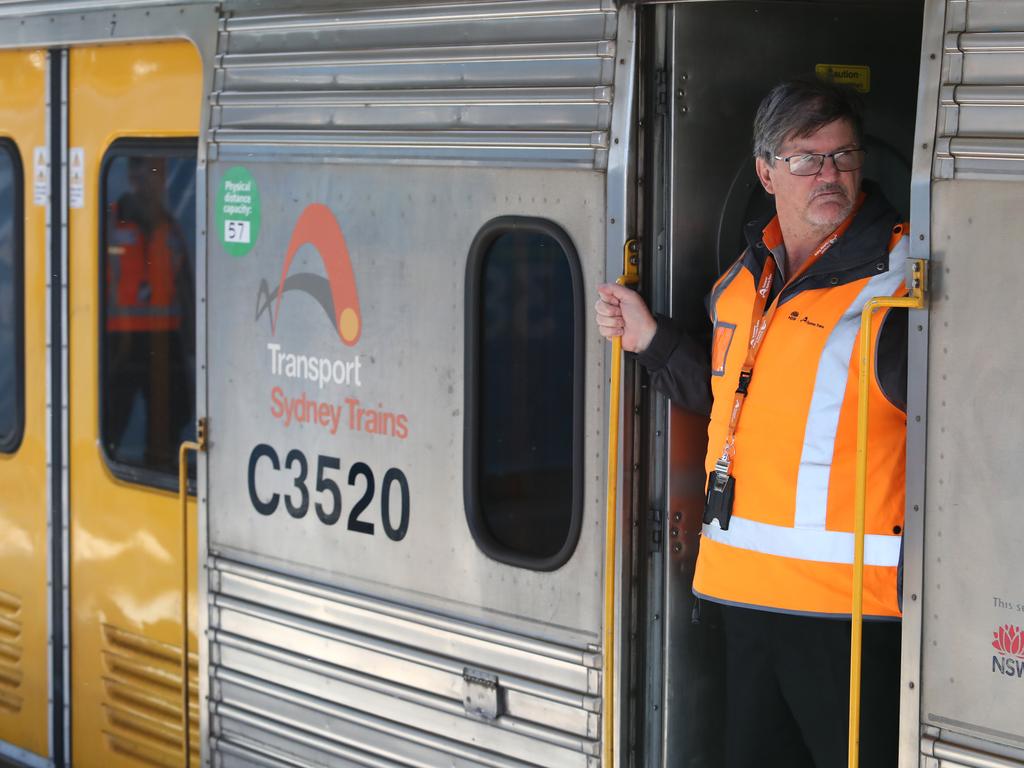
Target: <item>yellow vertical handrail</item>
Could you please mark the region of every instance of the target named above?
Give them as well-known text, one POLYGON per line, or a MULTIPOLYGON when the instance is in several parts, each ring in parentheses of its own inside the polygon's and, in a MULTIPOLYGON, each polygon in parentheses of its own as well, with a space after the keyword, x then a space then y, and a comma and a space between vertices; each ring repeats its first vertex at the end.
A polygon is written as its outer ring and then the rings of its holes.
POLYGON ((863 609, 863 582, 867 471, 867 448, 870 373, 873 369, 872 319, 874 311, 881 308, 921 309, 925 306, 926 261, 918 258, 912 262, 912 281, 909 295, 905 297, 877 297, 869 300, 862 311, 860 328, 856 482, 855 491, 853 593, 851 621, 850 684, 848 748, 848 768, 858 768, 860 735, 863 609))
POLYGON ((201 418, 198 422, 197 431, 197 440, 183 442, 179 447, 178 459, 179 467, 179 497, 181 517, 181 628, 182 647, 181 668, 182 690, 182 733, 183 765, 188 768, 190 764, 190 747, 189 672, 188 641, 189 637, 188 606, 189 589, 188 583, 188 470, 186 458, 189 451, 200 452, 206 450, 206 428, 205 419, 201 418))
MULTIPOLYGON (((621 336, 612 337, 609 404, 606 529, 605 548, 604 610, 602 671, 603 689, 602 720, 603 732, 602 767, 609 768, 614 765, 614 647, 615 576, 616 562, 619 419, 621 384, 621 365, 622 353, 621 336)), ((624 244, 623 263, 623 274, 615 281, 620 285, 633 285, 639 282, 638 241, 631 239, 624 244)))

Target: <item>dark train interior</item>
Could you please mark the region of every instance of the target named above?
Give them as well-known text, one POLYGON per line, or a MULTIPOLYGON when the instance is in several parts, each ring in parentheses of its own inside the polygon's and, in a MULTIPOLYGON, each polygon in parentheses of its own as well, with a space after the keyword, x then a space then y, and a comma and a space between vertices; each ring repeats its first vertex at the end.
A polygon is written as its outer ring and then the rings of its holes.
MULTIPOLYGON (((793 77, 816 77, 855 84, 864 99, 867 158, 863 177, 876 181, 896 208, 909 218, 911 163, 917 106, 923 2, 688 2, 644 8, 641 24, 643 155, 639 186, 645 247, 645 292, 655 309, 670 315, 682 327, 697 334, 710 332, 704 300, 714 281, 741 253, 743 225, 772 211, 773 204, 756 179, 752 154, 752 120, 759 101, 775 83, 793 77)), ((651 400, 645 406, 646 440, 639 441, 652 469, 642 509, 662 509, 668 556, 662 570, 637 571, 637 580, 661 578, 659 584, 646 583, 647 654, 660 645, 666 675, 648 674, 646 695, 633 699, 646 701, 650 713, 631 712, 636 728, 646 728, 651 753, 643 764, 713 768, 722 764, 724 733, 722 637, 714 604, 696 604, 690 591, 703 509, 706 419, 671 406, 666 423, 659 425, 651 400), (661 745, 650 745, 651 723, 660 723, 661 745)))

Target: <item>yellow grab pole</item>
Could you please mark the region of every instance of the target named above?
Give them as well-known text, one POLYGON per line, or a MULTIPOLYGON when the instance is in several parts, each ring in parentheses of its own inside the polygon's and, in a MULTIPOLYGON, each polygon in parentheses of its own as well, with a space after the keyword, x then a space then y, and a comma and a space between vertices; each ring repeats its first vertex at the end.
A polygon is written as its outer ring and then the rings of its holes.
POLYGON ((919 259, 912 262, 913 277, 910 293, 907 297, 878 297, 868 300, 862 312, 860 329, 856 471, 854 531, 854 554, 851 640, 848 751, 848 768, 858 768, 859 761, 863 611, 863 582, 867 471, 869 387, 870 374, 873 369, 872 319, 874 311, 881 308, 898 308, 919 309, 924 307, 926 261, 919 259))
POLYGON ((178 457, 179 467, 179 497, 181 517, 181 632, 182 646, 181 668, 182 690, 182 712, 181 716, 182 734, 183 764, 186 768, 190 765, 189 661, 188 654, 189 625, 188 620, 188 513, 187 509, 188 493, 188 471, 186 458, 189 451, 204 451, 206 447, 206 438, 205 419, 199 419, 197 430, 197 441, 185 441, 180 445, 178 457))
MULTIPOLYGON (((603 697, 602 714, 603 735, 602 764, 603 768, 611 768, 614 764, 614 638, 615 583, 617 528, 617 491, 621 363, 622 355, 621 337, 617 336, 612 339, 609 403, 608 453, 605 558, 602 688, 603 697)), ((638 283, 638 242, 632 238, 624 245, 623 274, 616 282, 621 285, 632 285, 638 283)))

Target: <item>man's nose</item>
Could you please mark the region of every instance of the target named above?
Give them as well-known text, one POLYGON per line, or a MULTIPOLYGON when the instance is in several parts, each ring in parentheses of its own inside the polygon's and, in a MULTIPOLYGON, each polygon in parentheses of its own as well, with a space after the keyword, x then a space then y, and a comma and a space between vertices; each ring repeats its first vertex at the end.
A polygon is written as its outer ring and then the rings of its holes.
POLYGON ((818 174, 819 177, 825 180, 833 180, 838 179, 840 172, 836 164, 834 156, 825 156, 823 164, 818 174))

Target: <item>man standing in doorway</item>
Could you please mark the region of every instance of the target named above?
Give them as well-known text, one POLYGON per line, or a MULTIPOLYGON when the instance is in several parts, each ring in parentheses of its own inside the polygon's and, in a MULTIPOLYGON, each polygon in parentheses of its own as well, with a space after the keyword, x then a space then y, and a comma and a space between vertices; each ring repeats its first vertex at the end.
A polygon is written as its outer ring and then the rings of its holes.
MULTIPOLYGON (((666 318, 653 316, 637 293, 617 285, 600 286, 596 312, 599 331, 606 337, 621 335, 624 350, 636 353, 656 386, 683 407, 710 415, 707 502, 694 583, 696 597, 721 604, 726 637, 727 768, 794 766, 837 768, 846 765, 857 404, 859 317, 865 302, 874 296, 904 294, 904 264, 908 254, 907 227, 874 186, 860 179, 865 154, 859 105, 851 92, 819 82, 791 81, 776 86, 761 103, 754 122, 754 154, 758 179, 775 201, 776 216, 746 226, 747 249, 714 286, 708 301, 713 328, 711 349, 676 330, 666 318)), ((897 758, 900 618, 897 579, 904 511, 906 352, 906 312, 885 312, 875 323, 876 370, 872 373, 864 589, 864 653, 861 764, 874 767, 895 765, 897 758)))

